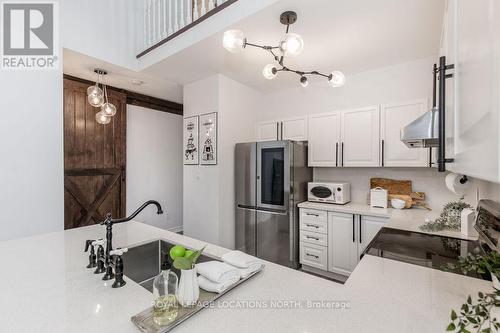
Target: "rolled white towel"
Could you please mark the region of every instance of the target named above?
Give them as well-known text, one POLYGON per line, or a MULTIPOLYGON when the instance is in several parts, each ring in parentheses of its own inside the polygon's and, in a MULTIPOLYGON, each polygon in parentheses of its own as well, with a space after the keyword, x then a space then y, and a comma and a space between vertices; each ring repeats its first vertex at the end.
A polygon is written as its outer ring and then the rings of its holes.
POLYGON ((225 281, 220 283, 216 283, 211 281, 204 276, 199 274, 198 279, 199 287, 207 291, 212 292, 219 293, 223 292, 238 281, 239 277, 237 278, 229 279, 225 281))
POLYGON ((254 272, 260 269, 264 266, 261 260, 257 258, 237 250, 224 254, 221 258, 224 262, 229 264, 237 268, 240 272, 242 278, 245 278, 254 272))
POLYGON ((200 263, 196 265, 197 272, 209 280, 217 284, 222 283, 229 281, 239 280, 241 275, 239 271, 232 266, 222 262, 216 261, 206 262, 200 263))

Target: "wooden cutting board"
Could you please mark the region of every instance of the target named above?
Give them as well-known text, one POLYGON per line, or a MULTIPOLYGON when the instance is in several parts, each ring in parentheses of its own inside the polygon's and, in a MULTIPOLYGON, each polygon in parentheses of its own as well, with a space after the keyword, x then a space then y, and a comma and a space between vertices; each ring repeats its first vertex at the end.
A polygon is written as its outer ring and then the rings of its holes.
POLYGON ((409 195, 413 192, 412 189, 412 180, 396 180, 384 178, 370 178, 370 189, 377 188, 375 187, 380 187, 387 190, 388 194, 405 195, 409 195))

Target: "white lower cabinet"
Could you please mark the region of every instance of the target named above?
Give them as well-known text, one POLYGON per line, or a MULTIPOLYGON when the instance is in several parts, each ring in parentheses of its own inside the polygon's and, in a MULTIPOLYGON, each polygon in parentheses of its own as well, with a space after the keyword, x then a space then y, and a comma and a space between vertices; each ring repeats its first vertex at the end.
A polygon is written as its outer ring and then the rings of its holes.
POLYGON ((376 235, 381 228, 387 223, 387 218, 375 217, 371 216, 359 215, 360 220, 359 223, 360 229, 358 232, 359 237, 358 242, 358 254, 361 255, 366 248, 376 235))
POLYGON ((299 233, 300 237, 300 264, 324 271, 325 275, 332 273, 347 276, 352 272, 360 260, 360 256, 382 227, 388 222, 388 218, 329 211, 306 209, 300 208, 300 229, 299 233))
POLYGON ((355 236, 357 228, 357 219, 356 215, 342 213, 328 212, 328 271, 344 275, 349 275, 357 264, 358 260, 358 247, 355 236))

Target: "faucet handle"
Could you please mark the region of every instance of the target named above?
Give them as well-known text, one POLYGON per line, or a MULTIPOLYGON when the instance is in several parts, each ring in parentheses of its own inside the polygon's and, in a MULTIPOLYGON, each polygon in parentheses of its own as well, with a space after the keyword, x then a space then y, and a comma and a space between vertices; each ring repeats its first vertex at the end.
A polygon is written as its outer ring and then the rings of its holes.
POLYGON ((109 254, 112 255, 122 256, 124 253, 128 252, 128 248, 117 248, 117 249, 110 251, 109 254))
POLYGON ((92 246, 101 246, 105 244, 107 242, 104 239, 100 238, 92 242, 92 246))
MULTIPOLYGON (((84 252, 88 252, 89 249, 92 244, 93 246, 93 242, 96 240, 86 240, 85 245, 85 247, 84 252)), ((93 249, 94 248, 90 249, 93 250, 93 249)))

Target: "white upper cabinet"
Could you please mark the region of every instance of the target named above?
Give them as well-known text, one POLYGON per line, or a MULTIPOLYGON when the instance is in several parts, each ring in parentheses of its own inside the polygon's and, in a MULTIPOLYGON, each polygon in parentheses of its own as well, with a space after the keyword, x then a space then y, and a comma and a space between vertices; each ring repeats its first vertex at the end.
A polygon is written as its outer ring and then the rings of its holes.
MULTIPOLYGON (((499 162, 500 146, 500 116, 500 40, 499 36, 500 26, 500 1, 491 0, 469 1, 449 0, 448 5, 446 22, 453 22, 445 26, 446 45, 452 45, 443 52, 447 57, 447 62, 455 64, 454 81, 447 80, 445 84, 455 91, 454 102, 454 109, 455 119, 446 118, 447 128, 452 127, 453 139, 454 151, 452 156, 447 152, 447 157, 455 158, 454 163, 446 164, 448 170, 495 182, 500 182, 499 162)), ((447 111, 450 102, 447 97, 447 111)))
POLYGON ((267 121, 269 122, 264 122, 256 124, 256 137, 257 141, 269 141, 278 140, 280 135, 280 123, 277 121, 267 121))
POLYGON ((259 141, 287 140, 300 141, 308 141, 307 131, 308 132, 307 120, 308 122, 307 116, 303 116, 301 117, 297 117, 271 121, 261 122, 256 125, 256 140, 259 141))
POLYGON ((341 113, 341 143, 342 149, 341 164, 345 167, 375 167, 380 166, 380 116, 379 105, 369 107, 343 111, 341 113))
POLYGON ((333 112, 309 116, 309 128, 308 165, 312 167, 332 167, 339 166, 341 131, 341 117, 340 112, 333 112))
POLYGON ((428 106, 427 99, 421 99, 419 100, 409 101, 401 103, 387 104, 381 106, 381 162, 383 166, 390 167, 425 167, 429 166, 429 150, 424 148, 417 148, 409 149, 400 139, 400 130, 424 113, 428 110, 428 106))
POLYGON ((286 119, 283 119, 280 124, 281 136, 281 140, 306 141, 308 140, 308 128, 307 121, 308 123, 307 115, 302 117, 298 117, 286 119))

